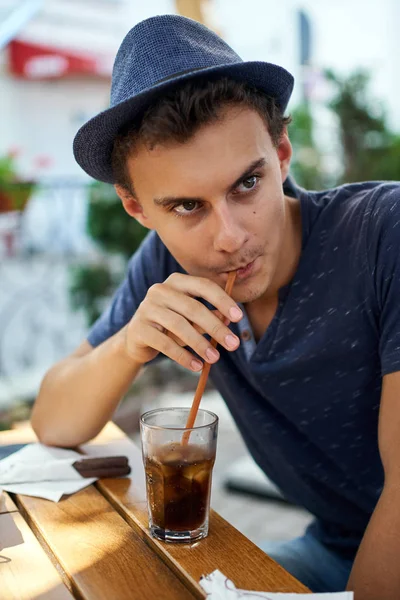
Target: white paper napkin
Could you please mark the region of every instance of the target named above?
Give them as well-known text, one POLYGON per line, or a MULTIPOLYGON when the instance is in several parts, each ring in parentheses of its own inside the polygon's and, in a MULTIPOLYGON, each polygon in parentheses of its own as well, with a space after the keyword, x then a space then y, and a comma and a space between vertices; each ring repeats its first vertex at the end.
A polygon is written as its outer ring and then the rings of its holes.
POLYGON ((72 450, 61 448, 50 447, 37 443, 28 445, 0 461, 0 488, 9 492, 45 498, 57 502, 65 495, 74 493, 88 486, 98 479, 95 478, 84 478, 71 466, 75 461, 82 459, 82 455, 72 450))
POLYGON ((307 594, 285 593, 259 592, 241 590, 237 589, 233 583, 218 570, 216 570, 210 574, 204 577, 200 580, 200 584, 207 594, 208 600, 239 600, 243 598, 250 600, 312 600, 354 600, 353 592, 321 593, 307 594))

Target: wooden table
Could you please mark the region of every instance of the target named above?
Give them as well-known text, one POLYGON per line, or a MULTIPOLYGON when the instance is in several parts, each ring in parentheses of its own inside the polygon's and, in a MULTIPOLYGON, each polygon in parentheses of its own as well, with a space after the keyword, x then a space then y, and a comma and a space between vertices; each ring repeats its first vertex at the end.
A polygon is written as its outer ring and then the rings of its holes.
MULTIPOLYGON (((231 578, 238 588, 263 591, 309 592, 305 587, 214 511, 211 511, 209 537, 191 545, 166 544, 151 537, 148 530, 144 473, 140 450, 114 424, 109 423, 97 438, 80 448, 84 453, 93 456, 111 454, 128 456, 132 470, 130 478, 100 480, 93 485, 56 503, 47 500, 21 495, 10 495, 3 493, 0 505, 0 600, 64 600, 74 598, 82 600, 169 599, 174 600, 204 598, 205 594, 199 584, 200 577, 218 569, 231 578)), ((29 426, 0 433, 0 445, 35 441, 35 436, 29 426)))

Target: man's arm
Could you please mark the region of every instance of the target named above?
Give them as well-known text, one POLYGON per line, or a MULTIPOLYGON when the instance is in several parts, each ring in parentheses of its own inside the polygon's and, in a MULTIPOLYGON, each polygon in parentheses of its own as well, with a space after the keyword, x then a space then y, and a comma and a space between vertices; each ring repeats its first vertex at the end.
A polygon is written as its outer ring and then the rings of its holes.
POLYGON ((239 321, 242 317, 242 311, 218 284, 205 279, 174 273, 163 283, 152 285, 127 325, 94 349, 88 342, 83 343, 74 354, 54 366, 45 377, 33 410, 31 421, 40 441, 48 445, 65 446, 74 446, 82 444, 97 435, 111 417, 118 403, 127 390, 142 366, 151 361, 160 353, 192 371, 200 371, 204 365, 188 348, 211 364, 219 360, 219 353, 201 333, 206 333, 227 350, 234 351, 239 345, 239 340, 216 314, 196 299, 203 298, 215 307, 226 321, 239 321))
POLYGON ((85 340, 75 352, 52 367, 43 380, 40 391, 32 412, 31 424, 40 441, 49 445, 71 447, 84 443, 97 435, 111 417, 119 402, 138 374, 142 365, 131 359, 125 351, 124 330, 122 330, 95 348, 85 340))
POLYGON ((400 371, 384 376, 383 381, 378 431, 379 437, 379 447, 385 475, 385 482, 381 496, 369 523, 358 551, 348 583, 347 589, 355 591, 355 600, 398 600, 400 596, 400 570, 399 566, 400 548, 400 371))

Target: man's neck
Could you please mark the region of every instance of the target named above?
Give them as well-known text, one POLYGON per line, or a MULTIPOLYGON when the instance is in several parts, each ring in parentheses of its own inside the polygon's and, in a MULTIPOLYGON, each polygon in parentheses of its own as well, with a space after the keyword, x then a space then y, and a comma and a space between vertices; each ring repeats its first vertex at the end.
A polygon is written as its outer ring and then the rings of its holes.
POLYGON ((300 199, 285 196, 287 213, 286 226, 284 236, 284 240, 281 251, 279 263, 274 277, 271 283, 271 290, 277 296, 279 289, 289 284, 292 280, 297 269, 300 258, 302 246, 302 229, 301 210, 300 199))
POLYGON ((257 339, 261 337, 271 321, 276 311, 278 303, 278 294, 280 289, 291 282, 297 269, 301 254, 302 240, 302 229, 300 200, 285 196, 286 206, 286 224, 285 228, 284 239, 276 272, 266 293, 256 300, 250 303, 246 304, 246 311, 248 315, 257 339))

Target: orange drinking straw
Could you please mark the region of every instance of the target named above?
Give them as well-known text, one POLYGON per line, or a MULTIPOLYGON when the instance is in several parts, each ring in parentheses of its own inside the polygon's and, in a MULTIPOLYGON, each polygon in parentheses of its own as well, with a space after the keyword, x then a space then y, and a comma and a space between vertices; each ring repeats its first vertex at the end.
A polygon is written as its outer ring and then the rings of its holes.
MULTIPOLYGON (((210 363, 204 363, 203 369, 201 374, 199 380, 189 415, 186 425, 186 429, 192 429, 194 425, 201 400, 207 381, 211 365, 210 363)), ((225 292, 229 295, 231 295, 236 276, 236 271, 229 271, 227 282, 225 288, 225 292)), ((184 446, 188 443, 190 435, 190 430, 183 433, 182 443, 184 446)), ((215 349, 217 345, 217 341, 212 338, 211 344, 215 349)), ((229 324, 229 321, 225 321, 225 324, 229 324)))

